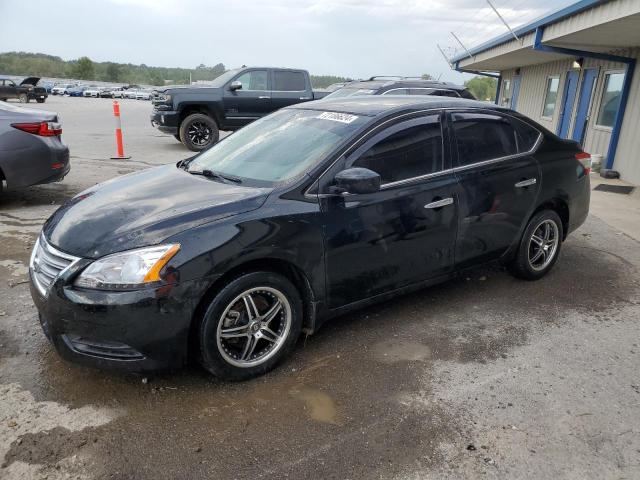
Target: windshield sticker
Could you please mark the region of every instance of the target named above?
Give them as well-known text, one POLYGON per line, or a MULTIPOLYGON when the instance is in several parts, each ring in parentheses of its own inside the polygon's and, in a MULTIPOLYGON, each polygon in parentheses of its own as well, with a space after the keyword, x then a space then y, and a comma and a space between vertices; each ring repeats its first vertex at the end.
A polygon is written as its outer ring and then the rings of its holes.
POLYGON ((349 124, 356 120, 358 117, 354 115, 342 113, 332 112, 324 112, 316 118, 335 121, 343 123, 349 124))

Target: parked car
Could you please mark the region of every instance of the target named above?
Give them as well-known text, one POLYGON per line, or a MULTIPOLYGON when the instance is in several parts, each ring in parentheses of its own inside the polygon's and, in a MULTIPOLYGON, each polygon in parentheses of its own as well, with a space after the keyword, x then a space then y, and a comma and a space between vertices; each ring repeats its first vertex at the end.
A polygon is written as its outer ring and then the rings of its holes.
POLYGON ((83 97, 84 95, 85 90, 89 88, 90 87, 84 86, 73 86, 75 87, 70 87, 66 89, 66 95, 70 96, 71 97, 83 97))
POLYGON ((330 317, 450 278, 467 267, 492 260, 502 260, 517 277, 539 280, 553 268, 565 237, 583 223, 589 211, 589 157, 575 141, 564 140, 517 112, 477 101, 440 97, 345 97, 284 108, 238 131, 211 148, 176 164, 148 169, 89 188, 61 207, 45 224, 30 261, 31 292, 46 334, 64 358, 87 364, 132 371, 178 367, 192 354, 208 371, 224 379, 241 380, 265 373, 291 352, 301 331, 311 335, 330 317))
POLYGON ((13 80, 6 78, 0 78, 0 101, 5 101, 8 99, 16 99, 23 103, 27 103, 31 100, 35 100, 39 103, 44 103, 48 95, 44 87, 38 86, 37 85, 40 79, 39 77, 25 77, 18 86, 13 80))
POLYGON ((123 98, 126 98, 135 99, 139 90, 135 89, 130 88, 130 89, 125 90, 123 94, 123 98))
POLYGON ((254 67, 249 67, 229 71, 218 77, 208 87, 196 86, 171 87, 158 90, 160 94, 153 102, 154 109, 151 115, 151 123, 162 132, 172 134, 188 148, 193 151, 201 151, 216 143, 219 138, 219 130, 236 130, 267 114, 286 106, 324 97, 327 92, 314 92, 311 87, 310 77, 306 70, 254 67))
POLYGON ((49 81, 42 83, 42 86, 48 94, 50 94, 54 85, 54 83, 49 81))
POLYGON ((73 84, 67 83, 69 84, 57 84, 52 88, 51 93, 53 95, 64 95, 66 94, 68 89, 73 87, 77 85, 73 84))
POLYGON ((102 98, 114 98, 113 93, 114 88, 108 87, 104 87, 100 89, 98 97, 102 98))
POLYGON ((137 92, 136 90, 135 98, 139 100, 150 100, 152 97, 152 93, 154 93, 150 90, 138 90, 137 92))
POLYGON ((6 103, 0 103, 0 192, 4 181, 8 188, 17 188, 62 180, 70 168, 68 147, 61 142, 62 126, 56 113, 52 112, 24 108, 6 103))
POLYGON ((116 89, 112 89, 111 92, 112 98, 124 98, 124 92, 126 91, 120 88, 114 88, 116 89))
POLYGON ((94 85, 90 86, 84 90, 83 95, 85 97, 93 97, 98 98, 100 93, 100 88, 94 85))
POLYGON ((461 98, 476 99, 466 88, 466 87, 450 83, 409 77, 372 77, 368 80, 351 82, 329 94, 326 98, 337 98, 358 95, 435 95, 461 98))

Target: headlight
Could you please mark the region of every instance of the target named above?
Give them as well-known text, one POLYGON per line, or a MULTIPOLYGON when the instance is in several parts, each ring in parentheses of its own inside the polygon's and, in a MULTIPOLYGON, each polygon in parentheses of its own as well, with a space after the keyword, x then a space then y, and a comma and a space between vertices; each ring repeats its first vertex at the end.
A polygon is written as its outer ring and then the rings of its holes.
POLYGON ((125 290, 141 287, 161 281, 160 273, 162 269, 168 262, 180 249, 180 244, 169 244, 127 251, 109 255, 97 260, 88 266, 78 277, 74 283, 78 287, 95 289, 118 290, 125 290))

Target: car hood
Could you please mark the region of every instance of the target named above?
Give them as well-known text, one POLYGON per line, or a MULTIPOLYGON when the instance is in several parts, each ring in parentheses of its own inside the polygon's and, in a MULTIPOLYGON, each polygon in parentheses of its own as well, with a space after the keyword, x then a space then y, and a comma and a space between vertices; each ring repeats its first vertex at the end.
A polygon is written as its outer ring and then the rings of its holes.
POLYGON ((26 77, 25 80, 24 78, 20 84, 21 85, 31 85, 36 86, 40 79, 40 77, 26 77))
POLYGON ((258 208, 264 203, 271 189, 249 187, 220 183, 201 176, 191 175, 173 165, 167 165, 120 177, 84 191, 60 207, 45 223, 43 232, 48 241, 57 248, 70 254, 87 258, 96 258, 119 251, 156 244, 175 234, 199 225, 258 208))

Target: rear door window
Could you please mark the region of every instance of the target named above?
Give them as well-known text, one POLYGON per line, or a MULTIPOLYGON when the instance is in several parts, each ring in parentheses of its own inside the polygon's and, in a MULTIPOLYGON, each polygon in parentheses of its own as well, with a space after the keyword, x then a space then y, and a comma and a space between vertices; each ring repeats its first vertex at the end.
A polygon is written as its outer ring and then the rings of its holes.
POLYGON ((274 73, 274 91, 302 91, 306 90, 305 75, 301 72, 280 71, 276 70, 274 73))
POLYGON ((497 115, 478 113, 453 113, 452 117, 454 134, 458 157, 458 166, 463 166, 494 159, 510 156, 518 153, 518 141, 516 132, 511 122, 507 118, 497 115))
POLYGON ((355 161, 350 162, 350 166, 367 168, 380 174, 383 184, 405 180, 437 172, 443 169, 443 146, 440 116, 436 114, 405 122, 391 127, 378 135, 354 153, 355 161))

